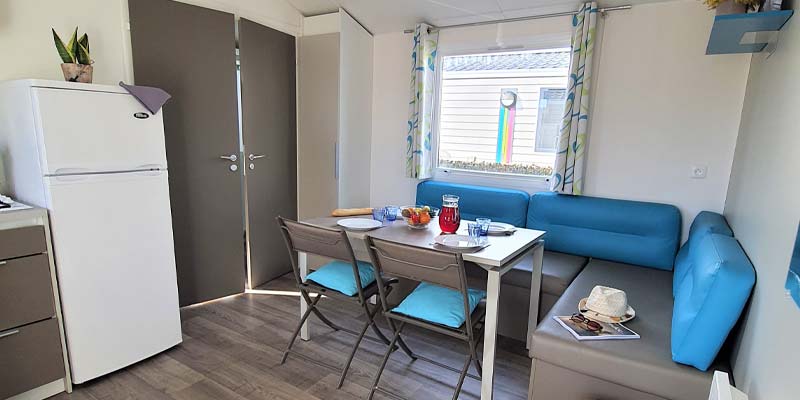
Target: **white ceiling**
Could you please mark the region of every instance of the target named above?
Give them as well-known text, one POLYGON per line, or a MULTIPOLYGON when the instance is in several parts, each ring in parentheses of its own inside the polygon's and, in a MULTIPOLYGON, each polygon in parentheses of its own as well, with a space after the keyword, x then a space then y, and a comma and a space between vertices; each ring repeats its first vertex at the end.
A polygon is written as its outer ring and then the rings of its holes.
MULTIPOLYGON (((345 9, 374 34, 400 31, 411 28, 418 22, 426 22, 438 26, 518 17, 575 10, 582 1, 578 0, 285 0, 306 16, 324 14, 337 11, 340 6, 345 9)), ((602 0, 598 3, 603 7, 664 1, 669 0, 602 0)))

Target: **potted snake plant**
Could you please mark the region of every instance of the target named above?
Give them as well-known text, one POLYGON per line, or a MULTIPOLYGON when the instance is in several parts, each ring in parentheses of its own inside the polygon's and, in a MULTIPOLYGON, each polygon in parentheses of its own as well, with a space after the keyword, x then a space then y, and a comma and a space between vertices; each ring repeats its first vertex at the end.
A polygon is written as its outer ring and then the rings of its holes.
POLYGON ((708 7, 710 9, 716 9, 716 14, 719 15, 745 13, 749 10, 756 10, 761 4, 763 0, 702 0, 708 7))
POLYGON ((89 46, 89 39, 86 33, 78 38, 78 28, 76 27, 68 43, 64 43, 53 28, 52 31, 56 49, 62 61, 61 67, 65 80, 72 82, 91 83, 93 72, 93 62, 90 57, 89 46))

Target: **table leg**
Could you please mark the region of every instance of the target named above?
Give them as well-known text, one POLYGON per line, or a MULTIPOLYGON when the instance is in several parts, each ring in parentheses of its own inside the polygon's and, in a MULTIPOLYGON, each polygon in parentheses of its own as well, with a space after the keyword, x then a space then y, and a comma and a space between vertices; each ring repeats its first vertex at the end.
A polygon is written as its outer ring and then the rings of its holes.
MULTIPOLYGON (((308 273, 308 260, 307 253, 303 252, 298 252, 298 263, 300 276, 302 281, 305 281, 306 277, 308 273)), ((305 341, 310 340, 310 334, 309 323, 305 322, 301 328, 300 333, 300 338, 305 341)), ((308 308, 308 305, 302 296, 299 296, 300 306, 300 319, 304 315, 308 308)))
POLYGON ((491 400, 493 397, 493 385, 497 330, 499 303, 500 280, 501 276, 499 271, 493 270, 488 270, 485 324, 483 352, 483 358, 481 388, 481 400, 491 400))
POLYGON ((529 351, 529 356, 531 356, 530 351, 532 347, 532 335, 538 324, 542 274, 543 260, 543 255, 544 247, 542 241, 533 248, 533 261, 531 291, 529 307, 528 328, 526 338, 526 347, 529 351))

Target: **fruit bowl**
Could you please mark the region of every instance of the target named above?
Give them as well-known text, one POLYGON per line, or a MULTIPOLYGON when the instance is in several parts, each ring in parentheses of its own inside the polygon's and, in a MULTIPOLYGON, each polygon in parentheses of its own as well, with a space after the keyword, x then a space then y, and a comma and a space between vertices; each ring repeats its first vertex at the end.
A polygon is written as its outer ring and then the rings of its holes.
POLYGON ((426 229, 428 225, 439 210, 428 206, 416 206, 407 206, 401 207, 401 214, 410 229, 426 229))

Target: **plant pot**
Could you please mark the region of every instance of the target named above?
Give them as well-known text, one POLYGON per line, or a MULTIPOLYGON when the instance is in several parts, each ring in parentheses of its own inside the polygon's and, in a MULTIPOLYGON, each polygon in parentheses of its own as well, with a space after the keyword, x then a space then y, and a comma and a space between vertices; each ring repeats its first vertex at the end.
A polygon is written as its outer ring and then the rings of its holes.
POLYGON ((719 4, 716 9, 716 15, 740 14, 747 12, 747 6, 743 4, 738 3, 733 0, 727 0, 719 4))
POLYGON ((92 83, 93 67, 92 65, 88 65, 71 63, 62 63, 61 66, 65 80, 71 82, 92 83))

